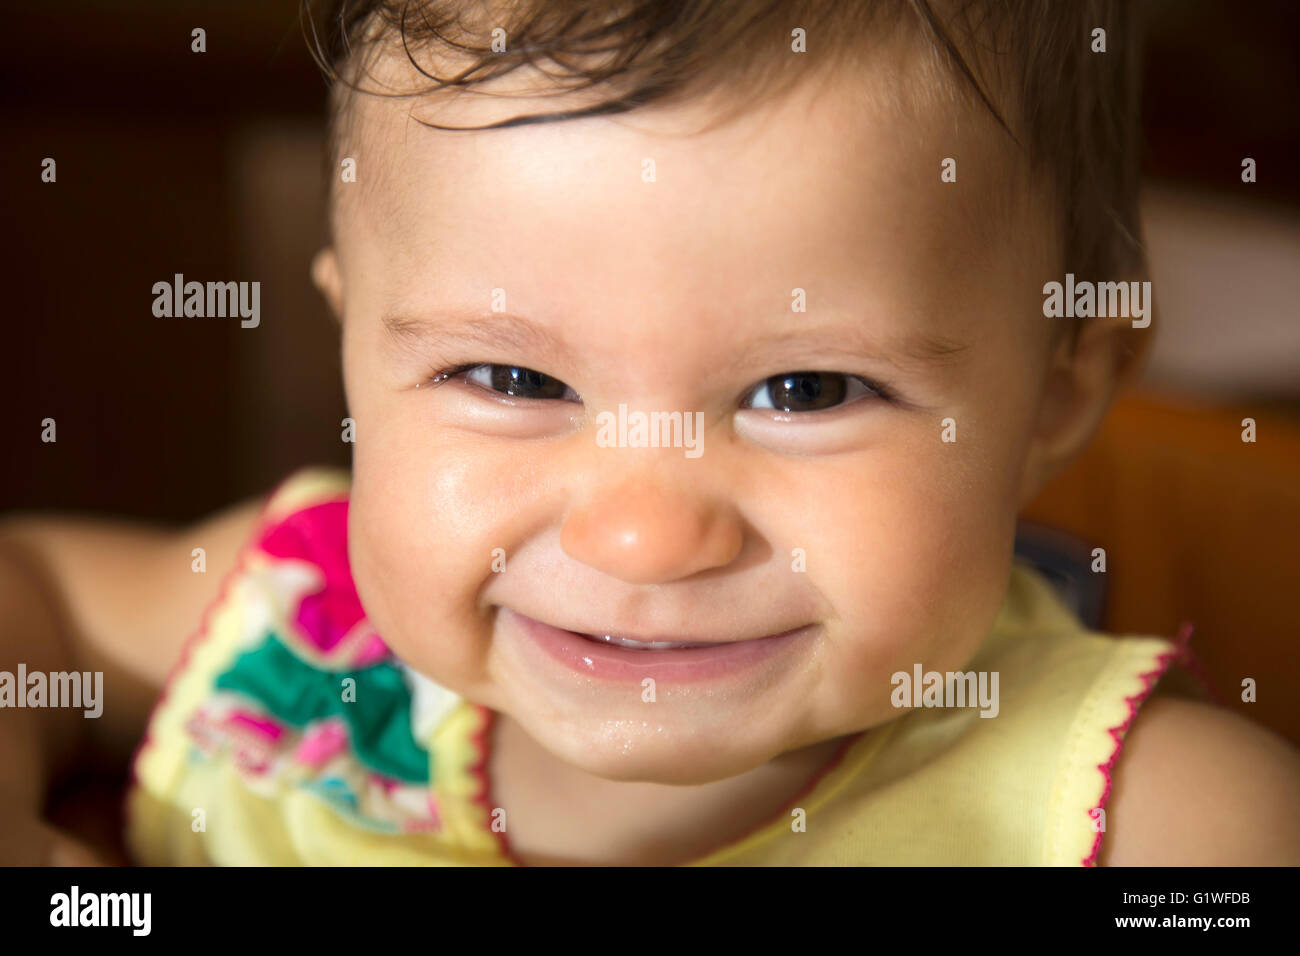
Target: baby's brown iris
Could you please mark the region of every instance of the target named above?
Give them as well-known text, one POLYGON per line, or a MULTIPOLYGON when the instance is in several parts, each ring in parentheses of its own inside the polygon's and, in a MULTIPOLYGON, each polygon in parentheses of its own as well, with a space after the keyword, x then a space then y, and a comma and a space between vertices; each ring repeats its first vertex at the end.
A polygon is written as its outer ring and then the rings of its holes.
POLYGON ((567 386, 559 380, 531 369, 516 366, 490 365, 491 387, 495 390, 511 396, 539 399, 562 399, 566 394, 567 386))
POLYGON ((806 372, 793 372, 771 377, 766 383, 773 408, 780 411, 814 411, 835 406, 843 402, 847 391, 847 381, 844 375, 836 373, 806 372))

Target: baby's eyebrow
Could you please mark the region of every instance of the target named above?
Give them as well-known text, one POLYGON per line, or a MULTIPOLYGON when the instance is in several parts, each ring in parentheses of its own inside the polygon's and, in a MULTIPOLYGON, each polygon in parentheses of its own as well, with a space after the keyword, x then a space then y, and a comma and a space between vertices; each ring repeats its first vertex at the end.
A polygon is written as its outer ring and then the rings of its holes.
MULTIPOLYGON (((942 335, 916 329, 884 340, 870 333, 859 322, 849 322, 830 328, 813 328, 782 331, 745 342, 731 363, 743 366, 749 362, 770 363, 770 356, 777 355, 796 362, 806 355, 809 359, 836 354, 877 358, 903 368, 914 365, 943 367, 955 364, 963 358, 970 345, 942 335)), ((475 314, 450 311, 442 311, 421 315, 399 312, 385 313, 381 322, 393 342, 421 355, 442 349, 475 346, 551 360, 568 352, 563 342, 549 329, 522 316, 510 313, 475 314)))
POLYGON ((947 364, 960 358, 970 345, 945 337, 921 333, 905 337, 900 351, 910 358, 923 363, 936 363, 947 364))
POLYGON ((759 359, 767 355, 778 354, 794 360, 804 354, 812 356, 830 353, 876 358, 904 368, 914 365, 944 367, 959 363, 970 348, 969 344, 943 335, 921 330, 914 330, 886 337, 874 335, 860 323, 852 322, 830 328, 814 328, 783 331, 747 343, 739 361, 749 358, 759 359))
POLYGON ((427 315, 416 316, 404 313, 386 313, 382 318, 383 326, 393 341, 412 350, 420 352, 470 345, 479 347, 503 349, 509 352, 532 356, 553 357, 565 352, 563 344, 549 329, 521 316, 509 313, 473 314, 441 311, 427 315))

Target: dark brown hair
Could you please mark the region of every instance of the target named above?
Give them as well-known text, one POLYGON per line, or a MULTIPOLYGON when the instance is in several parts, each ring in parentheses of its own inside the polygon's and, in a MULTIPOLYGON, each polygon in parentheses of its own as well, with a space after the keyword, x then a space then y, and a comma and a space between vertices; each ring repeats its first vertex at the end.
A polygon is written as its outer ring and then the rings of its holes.
POLYGON ((810 57, 789 57, 792 28, 803 27, 820 60, 859 56, 881 29, 906 19, 927 38, 962 90, 989 111, 1038 172, 1050 175, 1062 213, 1066 267, 1082 276, 1100 278, 1134 275, 1143 270, 1138 223, 1138 41, 1132 0, 743 0, 458 0, 302 0, 303 24, 312 52, 333 85, 329 165, 334 166, 341 122, 352 92, 395 94, 364 87, 367 57, 385 42, 398 43, 428 84, 396 95, 419 95, 437 90, 472 90, 525 66, 545 71, 556 93, 608 90, 608 95, 582 110, 529 113, 471 129, 486 129, 621 112, 724 85, 743 90, 750 103, 759 99, 773 75, 778 51, 784 64, 810 57), (434 51, 459 68, 442 76, 420 57, 434 51), (502 53, 491 49, 493 28, 504 29, 509 44, 502 53), (1094 29, 1105 29, 1106 53, 1092 51, 1094 29))

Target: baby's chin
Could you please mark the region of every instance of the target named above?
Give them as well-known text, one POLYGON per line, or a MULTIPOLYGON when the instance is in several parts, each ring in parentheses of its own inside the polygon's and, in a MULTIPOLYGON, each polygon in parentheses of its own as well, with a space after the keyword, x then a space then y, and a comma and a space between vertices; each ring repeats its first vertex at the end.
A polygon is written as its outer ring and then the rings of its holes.
POLYGON ((698 727, 686 722, 675 723, 670 719, 617 719, 574 722, 549 720, 530 721, 526 715, 514 718, 534 741, 556 758, 575 769, 611 782, 646 783, 682 786, 702 785, 732 778, 761 767, 781 755, 818 741, 750 738, 729 728, 698 727))

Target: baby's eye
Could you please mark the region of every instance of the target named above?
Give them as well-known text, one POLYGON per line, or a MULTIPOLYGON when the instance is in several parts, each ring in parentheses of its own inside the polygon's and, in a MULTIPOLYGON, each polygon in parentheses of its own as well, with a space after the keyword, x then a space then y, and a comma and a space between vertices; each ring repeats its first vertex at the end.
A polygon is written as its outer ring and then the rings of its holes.
POLYGON ((464 371, 465 379, 481 387, 513 397, 544 400, 581 401, 575 391, 560 380, 529 368, 495 364, 480 364, 464 371))
POLYGON ((790 372, 770 377, 751 391, 742 403, 742 407, 757 409, 768 409, 785 412, 811 412, 848 404, 870 396, 885 397, 882 390, 857 377, 838 373, 816 372, 790 372))

